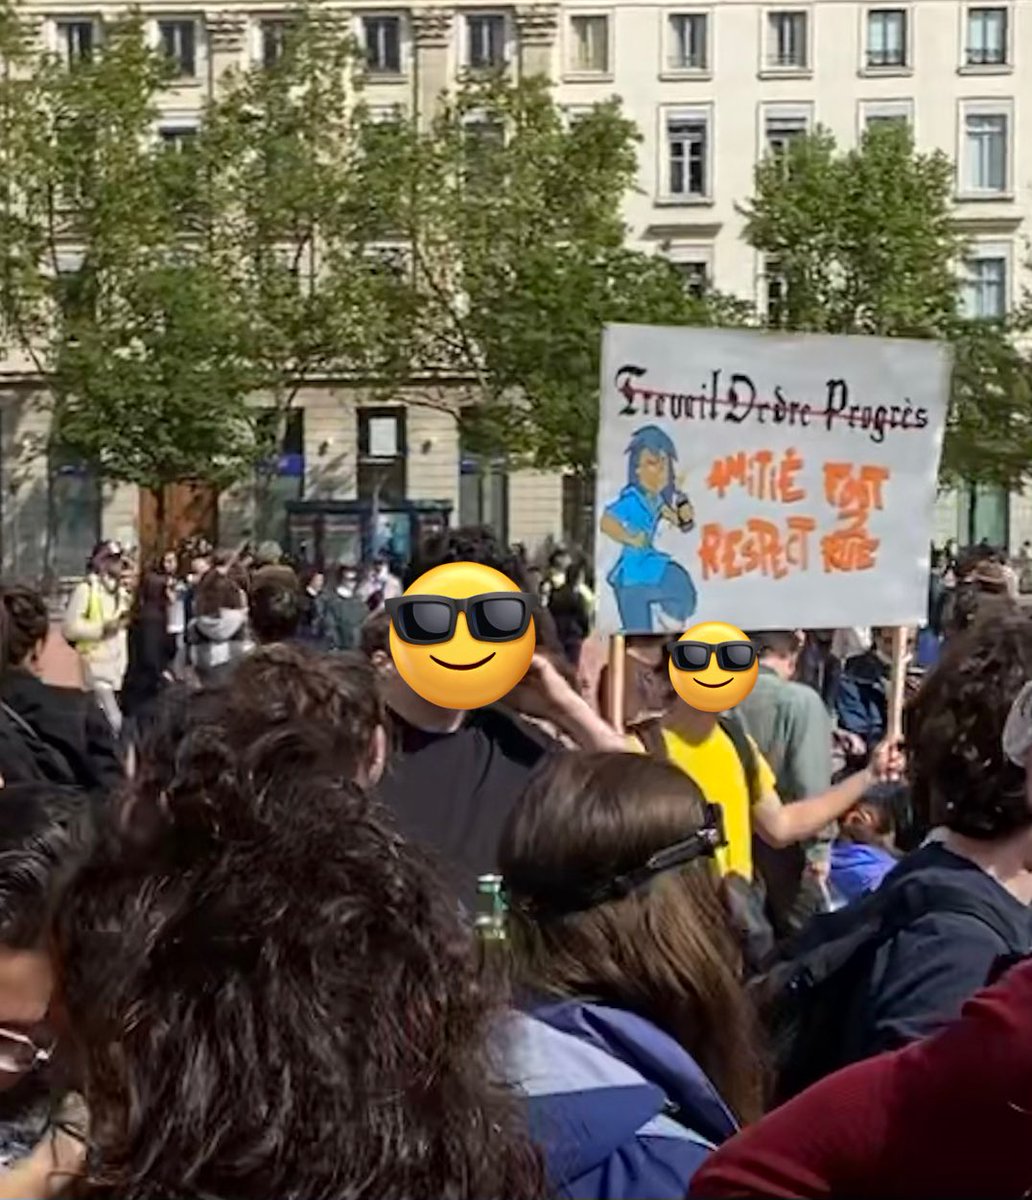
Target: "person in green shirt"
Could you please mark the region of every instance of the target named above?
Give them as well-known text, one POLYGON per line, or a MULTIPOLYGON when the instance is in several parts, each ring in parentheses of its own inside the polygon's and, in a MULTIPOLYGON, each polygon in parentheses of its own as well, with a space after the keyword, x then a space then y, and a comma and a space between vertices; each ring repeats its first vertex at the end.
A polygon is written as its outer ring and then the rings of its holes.
MULTIPOLYGON (((805 639, 795 631, 767 631, 749 634, 759 653, 759 673, 753 690, 735 709, 762 755, 774 772, 778 797, 786 804, 829 791, 832 777, 832 721, 818 692, 794 678, 805 639)), ((815 840, 777 850, 765 845, 755 846, 755 863, 767 887, 769 909, 777 932, 784 937, 794 933, 812 913, 822 908, 836 826, 830 824, 815 840)))

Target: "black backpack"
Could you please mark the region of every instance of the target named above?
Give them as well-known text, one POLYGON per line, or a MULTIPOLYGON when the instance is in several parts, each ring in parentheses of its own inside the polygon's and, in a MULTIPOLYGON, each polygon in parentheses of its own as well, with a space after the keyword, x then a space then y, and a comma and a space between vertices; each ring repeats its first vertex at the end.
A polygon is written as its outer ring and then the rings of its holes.
POLYGON ((792 956, 748 983, 766 1032, 775 1070, 774 1102, 780 1104, 826 1076, 865 1056, 863 1043, 867 1030, 867 996, 878 949, 917 919, 930 912, 960 913, 986 925, 1002 943, 1001 961, 1012 955, 1011 934, 995 912, 963 887, 924 881, 912 876, 884 886, 850 907, 814 918, 799 939, 792 956))

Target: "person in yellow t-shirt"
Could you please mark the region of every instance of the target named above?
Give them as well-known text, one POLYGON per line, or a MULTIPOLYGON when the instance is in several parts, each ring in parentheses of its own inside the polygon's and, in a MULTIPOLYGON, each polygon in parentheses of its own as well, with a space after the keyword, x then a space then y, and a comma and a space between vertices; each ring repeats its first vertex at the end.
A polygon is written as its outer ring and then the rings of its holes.
POLYGON ((723 813, 727 847, 717 854, 717 867, 725 874, 732 872, 753 879, 752 840, 754 832, 777 849, 807 840, 854 807, 873 784, 899 778, 902 770, 902 754, 896 746, 884 741, 872 754, 870 765, 825 792, 783 805, 778 795, 774 772, 750 738, 756 769, 755 800, 751 803, 746 768, 731 736, 721 727, 718 714, 699 711, 676 698, 660 726, 661 746, 648 746, 640 735, 634 739, 633 748, 660 751, 694 780, 709 803, 719 804, 723 813))

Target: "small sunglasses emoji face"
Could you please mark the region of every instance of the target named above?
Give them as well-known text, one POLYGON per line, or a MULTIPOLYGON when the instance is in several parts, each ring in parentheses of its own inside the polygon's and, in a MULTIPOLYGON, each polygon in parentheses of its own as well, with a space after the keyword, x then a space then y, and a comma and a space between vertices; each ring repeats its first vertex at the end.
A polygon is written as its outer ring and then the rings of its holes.
POLYGON ((690 706, 706 712, 722 712, 734 707, 752 691, 758 674, 758 658, 756 649, 741 630, 722 622, 706 622, 695 626, 669 645, 669 678, 678 695, 690 706))
POLYGON ((534 620, 535 598, 523 592, 501 572, 475 562, 446 563, 425 573, 400 597, 386 602, 391 619, 390 648, 396 670, 417 695, 442 708, 471 709, 497 702, 522 680, 530 664, 536 643, 534 620))

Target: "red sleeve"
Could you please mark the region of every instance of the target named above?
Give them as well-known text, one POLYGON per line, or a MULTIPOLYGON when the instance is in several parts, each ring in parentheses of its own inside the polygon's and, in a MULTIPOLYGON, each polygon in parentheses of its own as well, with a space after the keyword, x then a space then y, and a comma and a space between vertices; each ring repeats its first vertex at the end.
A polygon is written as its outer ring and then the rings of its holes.
POLYGON ((1012 970, 1002 982, 967 1003, 959 1020, 937 1037, 861 1063, 828 1078, 732 1139, 709 1159, 692 1181, 691 1195, 698 1197, 882 1197, 906 1197, 934 1200, 993 1200, 1024 1196, 1032 1185, 1032 960, 1012 970))

